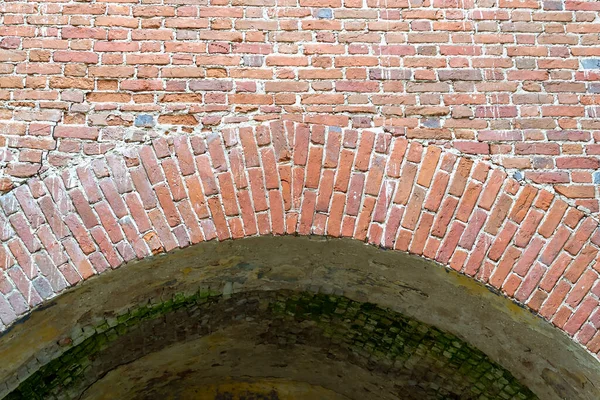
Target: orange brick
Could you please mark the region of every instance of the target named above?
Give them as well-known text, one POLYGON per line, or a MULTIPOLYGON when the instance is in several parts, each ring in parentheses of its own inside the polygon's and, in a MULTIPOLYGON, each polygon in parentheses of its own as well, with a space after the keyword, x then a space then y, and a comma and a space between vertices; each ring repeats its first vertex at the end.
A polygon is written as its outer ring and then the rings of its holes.
POLYGON ((406 205, 413 188, 414 182, 418 169, 417 165, 410 163, 406 163, 403 168, 401 176, 399 181, 397 190, 394 199, 394 203, 406 205))
POLYGON ((462 158, 453 174, 451 184, 449 189, 449 193, 455 196, 461 196, 465 188, 469 174, 473 164, 473 161, 465 158, 462 158))
POLYGON ((533 202, 538 191, 531 186, 525 186, 516 200, 511 210, 509 217, 517 223, 521 223, 527 214, 527 213, 533 202))
POLYGON ((418 184, 425 187, 429 187, 431 183, 434 174, 436 170, 437 164, 440 157, 441 151, 440 147, 432 146, 428 146, 425 156, 422 163, 421 169, 418 176, 417 181, 418 184))

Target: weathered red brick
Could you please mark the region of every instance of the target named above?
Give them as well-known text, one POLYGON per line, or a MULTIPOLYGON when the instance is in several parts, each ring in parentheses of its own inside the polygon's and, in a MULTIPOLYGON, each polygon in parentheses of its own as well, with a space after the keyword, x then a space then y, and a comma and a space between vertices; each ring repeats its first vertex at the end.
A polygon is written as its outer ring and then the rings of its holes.
POLYGON ((96 140, 98 137, 98 129, 93 127, 79 126, 68 126, 57 126, 54 131, 54 137, 61 138, 71 138, 91 140, 96 140))
POLYGON ((436 146, 428 146, 425 156, 423 160, 422 166, 417 179, 417 183, 425 187, 429 187, 431 183, 434 174, 436 170, 437 164, 441 154, 441 149, 436 146))
POLYGON ((435 176, 433 183, 430 190, 426 201, 424 205, 425 208, 434 212, 438 210, 441 203, 444 197, 448 184, 450 177, 450 175, 442 171, 438 171, 435 176))
POLYGON ((574 335, 588 318, 591 313, 596 309, 598 305, 598 300, 590 296, 585 299, 573 314, 568 320, 564 326, 564 331, 571 335, 574 335))
POLYGON ((524 250, 519 260, 515 265, 513 271, 517 274, 524 277, 528 272, 531 266, 533 265, 545 243, 544 241, 536 237, 524 250))
POLYGON ((444 263, 448 263, 458 244, 459 240, 465 229, 465 225, 458 221, 454 221, 450 226, 448 233, 443 240, 438 252, 436 259, 439 262, 444 263))
POLYGON ((412 253, 421 255, 422 254, 427 241, 434 218, 433 214, 427 213, 423 213, 416 229, 410 245, 409 250, 412 253))
POLYGON ((136 190, 140 197, 144 205, 144 209, 151 209, 155 207, 157 203, 156 197, 153 191, 147 175, 145 171, 142 167, 138 167, 130 170, 131 177, 136 190))
POLYGON ((588 243, 583 249, 575 258, 564 275, 566 279, 573 283, 574 283, 579 279, 581 275, 596 257, 598 253, 598 251, 595 247, 588 243))
POLYGON ((396 178, 400 176, 401 171, 401 167, 408 144, 408 140, 401 138, 396 138, 394 142, 393 148, 389 158, 386 172, 388 176, 396 178))
POLYGON ((593 284, 598 280, 598 274, 592 270, 588 270, 575 284, 572 290, 569 294, 566 299, 566 303, 572 307, 577 308, 583 299, 589 292, 593 284))
POLYGON ((538 191, 531 186, 525 186, 517 198, 511 210, 509 217, 517 223, 521 223, 527 214, 527 213, 533 202, 538 191))
POLYGON ((181 219, 179 215, 171 194, 167 185, 162 183, 155 186, 154 189, 162 210, 168 222, 169 226, 174 227, 181 223, 181 219))
POLYGON ((563 201, 558 199, 554 203, 546 215, 541 226, 538 231, 543 237, 549 238, 553 233, 559 224, 568 207, 567 203, 563 201))
POLYGON ((485 231, 493 235, 497 234, 499 230, 506 218, 511 207, 513 202, 511 198, 507 194, 502 194, 498 199, 496 204, 493 209, 487 224, 486 223, 485 231))
POLYGON ((158 237, 164 248, 164 251, 170 251, 178 247, 178 245, 175 237, 169 228, 167 221, 160 209, 154 209, 148 213, 148 215, 156 232, 151 231, 144 235, 146 239, 146 237, 150 237, 158 235, 158 237))
POLYGON ((461 196, 465 188, 469 174, 473 165, 473 161, 465 158, 461 158, 458 165, 454 172, 449 190, 449 193, 455 196, 461 196))
POLYGON ((268 208, 266 197, 266 192, 262 170, 255 168, 253 168, 248 170, 249 177, 250 181, 250 185, 254 206, 254 210, 258 212, 267 210, 268 208))
POLYGON ((558 255, 569 238, 571 233, 564 227, 561 225, 548 243, 545 250, 540 257, 540 261, 546 265, 550 265, 558 255))
POLYGON ((499 260, 503 254, 508 245, 512 239, 518 227, 517 225, 510 221, 508 221, 496 237, 496 238, 488 253, 488 258, 495 261, 499 260))
POLYGON ((481 230, 487 218, 487 214, 482 209, 477 209, 473 214, 467 223, 467 226, 461 238, 459 243, 461 247, 466 249, 471 250, 479 233, 481 230))
POLYGON ((478 184, 479 183, 470 182, 467 186, 463 195, 460 201, 456 214, 456 218, 461 221, 466 222, 468 221, 477 201, 482 189, 482 185, 478 184))
POLYGON ((123 234, 116 219, 115 218, 110 207, 107 202, 103 201, 98 203, 93 207, 100 220, 101 224, 104 228, 110 239, 113 243, 116 243, 123 239, 123 234))
POLYGON ((480 198, 478 205, 482 208, 489 211, 496 200, 497 196, 506 177, 506 175, 502 170, 494 169, 488 181, 485 186, 480 198))
POLYGON ((213 169, 212 169, 208 155, 204 154, 195 157, 199 176, 202 182, 203 189, 204 195, 209 196, 218 193, 218 190, 216 180, 213 169))
POLYGON ((394 200, 394 203, 406 205, 413 188, 414 182, 418 169, 417 165, 410 163, 406 163, 403 168, 394 200))
POLYGON ((336 191, 340 191, 345 192, 347 191, 350 178, 350 174, 352 167, 355 153, 351 150, 343 149, 340 157, 340 161, 334 187, 336 191))
POLYGON ((564 249, 570 253, 570 254, 575 255, 577 254, 588 240, 592 234, 598 227, 598 223, 594 219, 590 218, 586 218, 581 224, 575 233, 566 245, 564 249))
POLYGON ((113 180, 109 178, 104 179, 100 180, 99 185, 103 193, 105 198, 108 202, 113 210, 117 218, 121 218, 128 214, 127 208, 121 194, 119 193, 113 180))
MULTIPOLYGON (((67 236, 70 232, 68 228, 63 221, 63 218, 60 214, 55 204, 52 200, 50 196, 44 196, 38 200, 41 209, 44 214, 49 225, 54 233, 59 240, 67 236)), ((13 220, 11 216, 11 222, 13 220)), ((17 229, 16 225, 15 227, 16 231, 17 229)))

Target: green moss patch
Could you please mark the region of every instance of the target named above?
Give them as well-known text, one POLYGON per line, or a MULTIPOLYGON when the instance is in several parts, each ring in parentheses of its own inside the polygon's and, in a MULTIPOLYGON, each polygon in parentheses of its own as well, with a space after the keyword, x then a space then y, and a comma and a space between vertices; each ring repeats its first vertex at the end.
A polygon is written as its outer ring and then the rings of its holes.
POLYGON ((356 302, 341 296, 294 291, 248 292, 226 296, 207 290, 201 290, 192 295, 178 295, 162 303, 141 305, 115 317, 109 317, 95 326, 83 327, 82 334, 69 338, 70 345, 64 353, 39 369, 21 383, 5 400, 77 398, 86 388, 110 369, 180 341, 206 335, 250 318, 264 326, 264 334, 256 341, 281 346, 309 346, 321 348, 327 355, 368 369, 395 383, 400 399, 480 399, 525 400, 538 398, 506 370, 492 361, 482 352, 451 334, 392 311, 380 308, 373 304, 356 302))

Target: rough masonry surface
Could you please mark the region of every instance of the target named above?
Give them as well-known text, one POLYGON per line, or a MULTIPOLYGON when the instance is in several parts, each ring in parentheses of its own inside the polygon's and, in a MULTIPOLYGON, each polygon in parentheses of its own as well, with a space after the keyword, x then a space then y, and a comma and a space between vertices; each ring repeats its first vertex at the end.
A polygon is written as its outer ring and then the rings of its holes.
MULTIPOLYGON (((225 378, 280 378, 328 388, 351 399, 363 399, 365 391, 380 399, 397 399, 400 384, 401 397, 426 398, 421 389, 437 387, 463 387, 472 377, 457 376, 455 370, 445 371, 424 366, 433 359, 440 368, 444 363, 436 354, 447 346, 442 342, 431 347, 423 341, 424 326, 453 335, 482 352, 542 399, 599 399, 598 360, 556 327, 469 277, 414 255, 368 246, 355 239, 292 235, 251 237, 238 240, 210 241, 132 263, 90 279, 55 298, 3 332, 0 342, 0 397, 42 376, 49 383, 70 386, 69 390, 56 390, 59 398, 75 395, 80 399, 137 398, 143 392, 152 398, 189 393, 225 378), (360 308, 386 310, 377 312, 389 315, 373 324, 378 317, 354 318, 346 313, 342 322, 362 331, 365 322, 369 338, 384 334, 384 348, 392 348, 385 327, 399 317, 420 328, 401 334, 416 346, 408 371, 386 376, 375 375, 391 366, 391 359, 370 339, 352 349, 350 358, 329 346, 312 351, 326 337, 339 345, 340 337, 327 329, 324 336, 309 328, 316 320, 335 321, 335 315, 326 316, 311 307, 286 308, 285 315, 299 322, 277 322, 261 312, 251 315, 242 311, 256 298, 272 298, 274 293, 286 303, 295 304, 294 298, 303 291, 320 298, 343 297, 360 308), (369 359, 363 369, 351 361, 355 355, 369 359), (84 397, 77 395, 76 387, 89 377, 84 397), (142 336, 132 337, 123 330, 140 328, 142 336), (277 330, 277 344, 268 339, 273 330, 277 330), (193 339, 198 330, 209 334, 193 339), (207 296, 220 301, 206 303, 207 296), (170 312, 178 308, 181 318, 170 312), (412 376, 407 383, 405 372, 412 376)), ((519 394, 504 395, 504 399, 523 400, 519 394)), ((493 379, 495 390, 505 385, 493 379)), ((470 393, 482 400, 486 395, 470 393)), ((333 324, 323 325, 339 332, 333 324)), ((397 358, 392 365, 402 367, 397 358)))
POLYGON ((600 232, 597 221, 546 190, 522 184, 486 162, 461 157, 432 144, 428 146, 382 131, 346 129, 276 120, 259 126, 225 130, 203 136, 182 135, 156 139, 152 144, 126 147, 123 154, 115 153, 40 179, 35 178, 0 198, 1 247, 0 318, 6 327, 22 314, 70 286, 126 262, 213 239, 223 240, 259 235, 310 234, 352 238, 385 248, 410 252, 438 262, 492 286, 546 318, 596 354, 600 349, 600 322, 598 265, 597 261, 600 232))
POLYGON ((596 214, 600 195, 596 188, 600 175, 599 115, 600 61, 598 22, 600 7, 597 1, 547 0, 202 0, 42 1, 3 1, 0 7, 0 141, 4 188, 82 157, 101 155, 122 143, 144 141, 156 134, 178 131, 191 133, 246 121, 263 121, 291 114, 305 122, 357 128, 377 126, 393 127, 395 134, 425 141, 442 141, 462 153, 488 157, 524 179, 549 186, 596 214))
MULTIPOLYGON (((410 400, 464 398, 488 400, 497 399, 533 400, 538 398, 503 368, 492 361, 484 354, 451 334, 368 303, 359 303, 340 296, 290 291, 238 294, 223 299, 222 293, 198 292, 191 296, 179 295, 165 302, 137 308, 107 320, 95 327, 86 327, 86 331, 94 332, 91 336, 72 339, 73 345, 26 380, 4 399, 8 400, 53 399, 81 399, 88 387, 118 365, 126 365, 142 357, 179 341, 187 341, 214 333, 230 325, 244 327, 244 321, 259 321, 263 328, 254 345, 272 344, 284 347, 307 346, 322 348, 329 356, 376 371, 380 378, 394 380, 394 394, 410 400), (137 347, 130 343, 143 343, 137 347)), ((151 385, 136 396, 158 397, 151 385)))
POLYGON ((596 186, 600 179, 598 100, 600 93, 599 1, 518 0, 302 0, 296 1, 200 0, 52 2, 40 1, 0 3, 0 138, 4 194, 0 199, 0 326, 3 330, 31 309, 81 281, 127 262, 208 240, 274 234, 321 235, 351 237, 383 248, 407 251, 441 263, 496 288, 553 323, 596 355, 600 347, 598 194, 596 186))

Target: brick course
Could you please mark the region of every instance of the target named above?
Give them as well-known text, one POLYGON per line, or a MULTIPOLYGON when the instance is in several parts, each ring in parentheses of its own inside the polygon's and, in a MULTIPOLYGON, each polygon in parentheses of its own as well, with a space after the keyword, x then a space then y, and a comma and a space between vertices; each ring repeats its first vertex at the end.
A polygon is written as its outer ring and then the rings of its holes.
POLYGON ((2 230, 0 287, 7 300, 0 302, 3 330, 28 310, 67 287, 129 261, 214 239, 222 240, 256 235, 311 234, 354 238, 376 246, 410 252, 438 262, 485 283, 543 316, 594 353, 600 352, 600 337, 596 315, 599 311, 598 247, 600 243, 599 223, 548 190, 517 181, 491 163, 455 154, 452 149, 405 139, 381 128, 357 129, 280 120, 200 135, 174 135, 157 138, 148 144, 133 145, 49 174, 44 179, 30 178, 27 183, 0 197, 2 230))
POLYGON ((165 0, 150 4, 124 1, 54 2, 40 1, 0 3, 0 166, 2 170, 0 206, 0 328, 5 329, 19 316, 70 286, 123 263, 208 240, 271 234, 309 234, 351 237, 375 245, 422 255, 488 284, 555 324, 596 355, 600 350, 598 257, 599 141, 600 51, 597 24, 600 8, 597 1, 421 0, 331 0, 269 1, 165 0))
POLYGON ((600 10, 595 1, 411 0, 389 1, 264 1, 164 0, 156 2, 136 1, 45 2, 41 0, 28 2, 8 1, 0 4, 0 133, 2 184, 4 190, 50 168, 64 167, 83 157, 101 155, 128 142, 144 142, 164 133, 182 132, 191 133, 235 123, 267 120, 290 114, 309 123, 321 123, 348 128, 394 127, 395 134, 425 142, 443 141, 460 152, 490 159, 521 179, 545 185, 594 213, 599 213, 598 110, 600 67, 596 21, 600 10))

